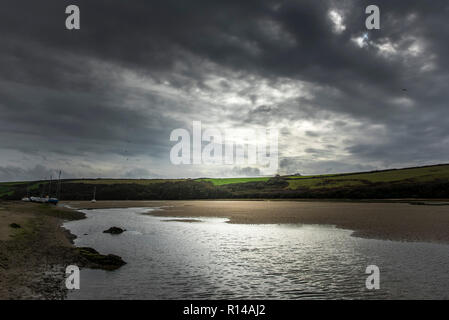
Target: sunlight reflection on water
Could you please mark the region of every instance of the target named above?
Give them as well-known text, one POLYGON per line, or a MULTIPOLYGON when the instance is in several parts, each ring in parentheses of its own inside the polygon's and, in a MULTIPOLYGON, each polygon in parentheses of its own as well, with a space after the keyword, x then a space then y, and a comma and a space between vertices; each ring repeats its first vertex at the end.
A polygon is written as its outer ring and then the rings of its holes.
POLYGON ((449 263, 448 246, 424 243, 410 243, 363 239, 351 237, 351 231, 338 229, 331 226, 271 224, 265 225, 228 224, 224 218, 193 218, 202 221, 193 223, 186 218, 156 217, 143 214, 148 208, 86 210, 87 219, 64 223, 65 227, 79 237, 75 241, 76 246, 90 246, 102 253, 112 253, 120 256, 129 263, 115 271, 81 269, 81 289, 69 293, 68 299, 299 299, 384 298, 448 298, 449 278, 447 270, 449 263), (370 264, 377 264, 381 270, 381 290, 369 291, 365 288, 365 268, 370 264), (101 232, 112 226, 118 226, 128 230, 120 235, 112 235, 101 232))

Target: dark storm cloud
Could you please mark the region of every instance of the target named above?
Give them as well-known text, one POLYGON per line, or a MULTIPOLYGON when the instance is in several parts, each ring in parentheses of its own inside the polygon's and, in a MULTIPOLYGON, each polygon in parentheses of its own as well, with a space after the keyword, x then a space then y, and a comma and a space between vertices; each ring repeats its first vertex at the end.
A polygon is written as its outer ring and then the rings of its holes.
POLYGON ((20 168, 13 166, 0 167, 0 175, 3 181, 27 181, 32 177, 35 179, 44 179, 50 177, 52 174, 55 178, 57 173, 54 171, 50 170, 44 166, 41 165, 37 165, 32 168, 26 169, 20 168))
MULTIPOLYGON (((82 29, 76 32, 67 32, 63 26, 65 15, 61 14, 71 1, 48 1, 32 2, 18 0, 5 3, 6 10, 2 10, 0 27, 4 39, 28 44, 28 51, 18 49, 18 62, 26 63, 37 45, 50 49, 56 55, 70 54, 87 56, 135 67, 144 72, 168 71, 178 59, 186 60, 183 50, 224 65, 239 69, 262 73, 267 76, 286 76, 317 81, 334 85, 336 80, 350 76, 378 86, 386 86, 400 81, 401 73, 400 66, 389 65, 371 53, 356 51, 348 40, 353 35, 364 30, 364 1, 351 2, 348 24, 349 31, 338 37, 333 34, 327 14, 328 10, 333 7, 331 1, 289 1, 279 4, 275 1, 224 1, 220 2, 200 1, 181 2, 177 1, 133 1, 132 5, 123 1, 76 1, 82 12, 82 29), (265 28, 271 28, 270 21, 282 28, 280 32, 289 33, 296 44, 286 49, 267 37, 265 28)), ((396 25, 409 12, 424 12, 424 19, 434 21, 436 14, 445 17, 441 9, 447 7, 447 3, 435 1, 431 11, 423 1, 404 5, 381 0, 380 7, 386 12, 380 35, 399 34, 416 31, 406 26, 402 27, 396 25)), ((37 53, 26 70, 40 78, 36 65, 39 58, 37 53)), ((438 41, 446 38, 441 29, 439 36, 432 35, 438 41)), ((426 36, 430 34, 420 26, 417 31, 426 36)), ((42 69, 51 76, 52 69, 44 65, 42 69)))
MULTIPOLYGON (((125 103, 120 97, 105 91, 98 90, 94 93, 76 93, 57 90, 48 90, 10 83, 6 86, 0 86, 0 94, 3 100, 0 106, 0 110, 3 119, 9 119, 0 127, 2 146, 28 151, 43 148, 48 151, 71 154, 93 151, 100 153, 107 152, 132 155, 141 152, 145 146, 151 145, 157 148, 160 140, 165 140, 170 133, 168 125, 176 125, 175 121, 168 122, 164 115, 158 113, 149 115, 138 110, 120 108, 125 103), (30 134, 33 138, 20 143, 9 139, 8 135, 19 134, 30 134), (43 139, 37 146, 34 137, 43 139)), ((158 102, 147 95, 146 103, 150 107, 158 102)))
MULTIPOLYGON (((62 157, 82 153, 92 160, 107 154, 128 157, 150 156, 161 161, 168 161, 170 131, 195 119, 212 118, 209 114, 220 113, 220 106, 211 107, 175 94, 134 87, 135 81, 125 87, 124 72, 129 71, 151 81, 154 87, 169 81, 171 88, 190 94, 197 89, 215 96, 216 92, 204 81, 211 73, 226 76, 226 72, 235 72, 236 76, 219 82, 219 93, 233 90, 235 80, 263 79, 273 85, 298 81, 304 83, 309 94, 278 103, 261 103, 261 93, 252 92, 252 88, 235 92, 236 96, 247 99, 254 107, 226 114, 226 120, 238 125, 277 123, 307 119, 316 123, 331 121, 336 134, 345 135, 345 151, 351 155, 352 164, 322 160, 312 167, 305 159, 301 164, 314 170, 343 169, 347 171, 361 169, 358 163, 373 162, 367 166, 446 162, 449 155, 449 122, 447 115, 449 62, 448 27, 449 5, 448 1, 375 1, 381 9, 381 30, 369 32, 370 41, 362 48, 353 41, 365 32, 365 7, 373 3, 366 1, 262 1, 258 0, 236 1, 128 1, 108 0, 63 1, 59 0, 36 1, 3 0, 0 12, 0 133, 0 149, 40 155, 51 152, 62 157), (64 26, 65 6, 75 4, 81 8, 81 31, 67 31, 64 26), (329 16, 329 10, 337 10, 343 18, 344 31, 337 33, 329 16), (352 120, 362 124, 356 129, 343 125, 352 120), (379 136, 367 130, 373 126, 379 127, 379 136)), ((330 155, 334 148, 327 148, 333 141, 322 142, 323 133, 311 128, 304 135, 324 145, 302 148, 312 155, 330 155)), ((122 175, 157 174, 152 170, 132 167, 122 175)), ((9 179, 14 168, 2 166, 0 180, 9 179)), ((293 163, 283 167, 299 171, 293 163)))

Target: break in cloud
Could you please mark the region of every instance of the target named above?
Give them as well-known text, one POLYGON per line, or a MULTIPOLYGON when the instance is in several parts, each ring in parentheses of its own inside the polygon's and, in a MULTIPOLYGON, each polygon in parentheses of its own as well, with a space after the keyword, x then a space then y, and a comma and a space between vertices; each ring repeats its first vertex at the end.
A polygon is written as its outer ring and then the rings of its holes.
POLYGON ((204 127, 233 128, 250 128, 277 127, 280 131, 280 172, 309 174, 365 170, 449 162, 449 118, 447 114, 449 62, 448 27, 449 5, 448 1, 375 1, 381 10, 381 30, 365 33, 365 8, 372 1, 263 1, 259 0, 237 1, 136 1, 94 0, 74 1, 50 0, 40 1, 4 0, 0 12, 0 181, 42 179, 62 168, 65 177, 183 177, 257 175, 261 172, 257 167, 173 166, 169 162, 170 132, 176 128, 190 128, 193 120, 202 121, 204 127), (81 11, 81 31, 65 30, 65 6, 77 4, 81 11))

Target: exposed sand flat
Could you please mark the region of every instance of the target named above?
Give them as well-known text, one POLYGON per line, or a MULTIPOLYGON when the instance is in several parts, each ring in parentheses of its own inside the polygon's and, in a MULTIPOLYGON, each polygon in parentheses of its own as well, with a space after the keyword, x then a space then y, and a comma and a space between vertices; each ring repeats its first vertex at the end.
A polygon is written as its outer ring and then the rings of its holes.
POLYGON ((449 206, 411 205, 407 203, 368 203, 364 202, 294 201, 229 201, 98 201, 94 203, 86 201, 72 201, 64 203, 74 208, 109 208, 132 207, 163 207, 164 210, 151 212, 152 215, 177 217, 226 217, 230 219, 230 223, 239 223, 260 224, 283 223, 319 224, 335 225, 340 228, 354 230, 354 235, 362 237, 395 240, 436 242, 449 243, 449 206))

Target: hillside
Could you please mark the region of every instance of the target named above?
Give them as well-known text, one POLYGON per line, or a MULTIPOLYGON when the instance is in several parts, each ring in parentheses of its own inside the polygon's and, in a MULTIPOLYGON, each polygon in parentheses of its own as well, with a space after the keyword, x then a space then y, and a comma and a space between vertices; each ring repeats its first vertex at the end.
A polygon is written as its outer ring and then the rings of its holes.
MULTIPOLYGON (((329 198, 380 199, 403 198, 449 198, 449 164, 368 172, 306 176, 289 176, 242 178, 212 178, 190 179, 84 179, 62 180, 61 199, 70 200, 90 200, 94 187, 97 187, 97 200, 139 200, 162 199, 206 199, 229 198, 329 198)), ((0 198, 17 200, 26 195, 28 189, 32 195, 40 195, 44 190, 45 194, 49 193, 49 181, 31 181, 29 182, 16 182, 0 183, 0 198)), ((56 186, 53 182, 51 193, 55 192, 56 186)))

